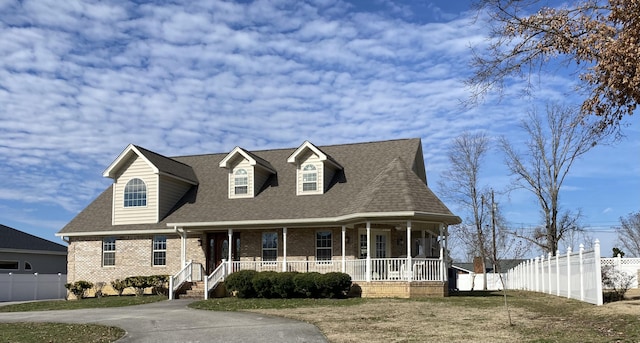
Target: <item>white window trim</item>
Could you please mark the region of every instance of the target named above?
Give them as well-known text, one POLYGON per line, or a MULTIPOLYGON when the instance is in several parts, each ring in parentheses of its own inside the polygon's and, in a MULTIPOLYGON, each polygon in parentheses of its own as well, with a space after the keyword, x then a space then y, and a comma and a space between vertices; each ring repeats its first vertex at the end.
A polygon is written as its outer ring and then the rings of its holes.
POLYGON ((107 267, 107 268, 116 266, 116 261, 117 243, 117 239, 113 237, 108 237, 103 239, 101 243, 102 245, 102 267, 107 267), (113 256, 113 264, 111 264, 105 265, 105 254, 108 254, 107 253, 111 254, 112 252, 113 256), (105 244, 107 239, 113 239, 113 250, 105 250, 105 244))
POLYGON ((228 186, 229 188, 228 193, 230 199, 241 198, 254 198, 253 183, 254 172, 253 168, 246 167, 242 167, 234 168, 229 171, 228 178, 228 186), (236 173, 241 170, 244 170, 246 173, 246 181, 247 194, 236 194, 236 173))
POLYGON ((155 267, 166 267, 167 265, 167 237, 163 235, 154 235, 152 239, 152 257, 151 255, 152 262, 152 266, 155 267), (156 262, 155 256, 156 252, 164 252, 164 264, 158 264, 154 263, 156 262), (161 237, 165 238, 164 239, 164 249, 156 249, 156 239, 161 237))
POLYGON ((320 163, 308 162, 304 162, 300 164, 298 169, 297 182, 297 195, 310 195, 323 194, 323 184, 321 181, 321 170, 323 169, 323 165, 320 163), (304 184, 310 184, 311 182, 304 182, 305 175, 309 174, 315 174, 315 178, 316 190, 304 190, 304 184), (312 166, 315 168, 314 173, 305 171, 306 166, 312 166))
POLYGON ((261 236, 261 261, 264 263, 277 263, 278 255, 278 241, 279 237, 277 232, 273 232, 269 231, 270 232, 263 232, 261 236), (264 245, 264 235, 266 234, 274 234, 276 237, 276 244, 275 248, 265 248, 264 245), (270 251, 275 251, 276 253, 275 260, 265 260, 264 257, 264 252, 265 250, 270 251))
POLYGON ((146 182, 140 178, 138 177, 134 177, 127 181, 124 186, 122 196, 123 196, 122 201, 122 207, 125 209, 137 209, 144 208, 148 207, 149 189, 146 182), (145 188, 145 192, 144 205, 131 205, 127 206, 126 191, 128 184, 135 180, 140 180, 144 186, 145 188))
POLYGON ((316 264, 332 264, 333 262, 333 231, 331 230, 319 230, 315 232, 315 258, 316 264), (331 247, 319 247, 318 244, 318 233, 323 233, 326 232, 330 234, 330 240, 329 238, 330 246, 331 247), (318 257, 318 251, 320 250, 329 250, 330 252, 330 258, 327 260, 319 260, 318 257))

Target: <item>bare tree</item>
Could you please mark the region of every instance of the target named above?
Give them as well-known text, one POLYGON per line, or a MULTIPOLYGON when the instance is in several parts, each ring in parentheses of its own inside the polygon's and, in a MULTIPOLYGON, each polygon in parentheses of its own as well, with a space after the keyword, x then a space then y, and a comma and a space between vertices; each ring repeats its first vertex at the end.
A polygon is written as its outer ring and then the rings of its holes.
POLYGON ((630 213, 628 216, 619 218, 621 225, 615 229, 619 243, 626 251, 629 254, 636 257, 640 257, 640 211, 635 213, 630 213))
POLYGON ((504 137, 500 138, 500 146, 504 152, 506 166, 515 177, 515 185, 528 190, 536 196, 543 219, 543 226, 531 232, 522 232, 519 236, 539 246, 546 252, 557 253, 559 241, 569 232, 576 229, 579 216, 573 215, 569 212, 561 213, 560 208, 559 196, 564 182, 574 162, 593 147, 598 135, 581 124, 574 111, 569 108, 556 105, 547 105, 544 121, 535 111, 530 111, 527 120, 522 121, 521 126, 527 136, 526 148, 523 152, 516 149, 517 145, 504 137))
POLYGON ((488 47, 474 51, 473 67, 475 73, 468 81, 477 100, 492 89, 503 90, 507 79, 511 77, 519 77, 527 81, 526 92, 531 90, 531 76, 547 67, 557 66, 568 67, 575 71, 580 81, 579 86, 586 97, 581 106, 581 117, 596 115, 599 119, 595 128, 602 131, 613 128, 618 130, 620 122, 625 115, 632 115, 640 99, 640 73, 638 69, 640 62, 640 51, 637 47, 640 34, 640 2, 633 0, 580 0, 565 2, 563 7, 552 8, 546 7, 547 1, 533 0, 477 0, 476 4, 481 14, 488 14, 488 24, 491 29, 488 47))
MULTIPOLYGON (((489 148, 489 139, 482 133, 474 133, 464 132, 454 140, 448 151, 449 166, 441 175, 440 187, 445 197, 454 201, 467 212, 468 224, 459 226, 460 230, 467 231, 466 237, 472 238, 473 242, 466 239, 470 246, 476 248, 483 262, 483 267, 487 257, 486 238, 483 227, 487 218, 482 199, 484 195, 479 182, 481 164, 489 148)), ((485 275, 484 289, 487 290, 486 273, 485 275)))

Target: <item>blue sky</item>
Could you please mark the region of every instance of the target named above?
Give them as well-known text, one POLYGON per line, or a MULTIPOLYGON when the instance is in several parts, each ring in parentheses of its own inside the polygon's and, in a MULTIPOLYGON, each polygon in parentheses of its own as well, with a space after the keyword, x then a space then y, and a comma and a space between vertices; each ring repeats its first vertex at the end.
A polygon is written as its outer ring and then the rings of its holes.
MULTIPOLYGON (((168 156, 230 151, 235 145, 251 150, 299 146, 305 139, 320 145, 415 137, 422 137, 429 185, 438 193, 437 181, 446 164, 445 150, 453 137, 465 130, 481 130, 494 139, 504 135, 516 141, 524 139, 515 126, 533 105, 544 106, 545 101, 575 102, 574 79, 563 73, 542 73, 534 98, 524 98, 510 91, 500 99, 491 93, 478 107, 464 108, 459 104, 470 96, 463 83, 469 75, 470 46, 486 45, 487 24, 475 19, 467 1, 244 1, 240 2, 204 1, 141 3, 132 1, 78 2, 41 0, 0 2, 0 223, 58 242, 54 234, 111 183, 101 173, 130 142, 168 156)), ((603 253, 608 255, 615 237, 610 232, 622 216, 640 209, 640 125, 637 116, 627 119, 626 139, 612 146, 597 146, 574 166, 561 199, 564 209, 582 209, 586 229, 603 243, 603 253)), ((539 219, 535 199, 523 191, 497 199, 511 226, 534 227, 539 219)), ((508 184, 509 176, 496 150, 488 158, 483 180, 498 191, 508 184)), ((517 89, 519 80, 513 80, 513 89, 517 89)))

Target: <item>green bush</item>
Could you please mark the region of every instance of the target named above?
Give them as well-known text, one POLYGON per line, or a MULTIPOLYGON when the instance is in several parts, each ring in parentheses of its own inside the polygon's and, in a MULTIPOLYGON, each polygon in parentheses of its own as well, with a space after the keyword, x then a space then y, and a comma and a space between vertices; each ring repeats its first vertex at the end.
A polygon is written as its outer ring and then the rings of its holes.
POLYGON ((117 292, 118 296, 121 296, 125 288, 129 287, 125 284, 124 280, 116 279, 116 280, 110 282, 112 288, 117 292))
POLYGON ((82 280, 80 280, 73 283, 66 283, 65 286, 69 291, 75 295, 77 299, 81 299, 84 298, 84 294, 86 290, 92 288, 93 284, 90 282, 82 280))
POLYGON ((348 274, 337 272, 332 272, 330 273, 322 274, 318 281, 317 280, 318 287, 321 291, 321 296, 324 298, 341 298, 345 297, 348 293, 350 289, 351 285, 351 278, 348 274))
POLYGON ((321 294, 320 289, 318 286, 318 282, 322 274, 315 272, 311 272, 307 273, 301 273, 295 276, 294 277, 295 292, 302 297, 309 298, 319 298, 321 294))
POLYGON ((273 277, 272 283, 273 281, 272 289, 273 297, 286 298, 291 298, 295 297, 295 288, 294 277, 299 274, 296 272, 284 272, 278 273, 273 277))
POLYGON ((256 271, 250 270, 243 270, 233 273, 226 277, 224 283, 227 290, 232 293, 236 296, 240 298, 251 298, 256 296, 256 293, 253 287, 252 280, 257 273, 256 271))
POLYGON ((131 287, 135 289, 136 296, 140 296, 144 294, 144 290, 149 287, 152 287, 153 285, 150 277, 146 276, 134 276, 125 278, 124 282, 127 287, 131 287))
POLYGON ((150 281, 149 279, 151 285, 152 285, 154 293, 158 295, 168 295, 168 287, 169 275, 151 275, 153 276, 149 276, 150 281))
POLYGON ((252 279, 252 284, 256 294, 258 298, 273 298, 273 286, 274 282, 273 281, 277 273, 273 271, 267 271, 265 272, 261 272, 256 274, 252 279))

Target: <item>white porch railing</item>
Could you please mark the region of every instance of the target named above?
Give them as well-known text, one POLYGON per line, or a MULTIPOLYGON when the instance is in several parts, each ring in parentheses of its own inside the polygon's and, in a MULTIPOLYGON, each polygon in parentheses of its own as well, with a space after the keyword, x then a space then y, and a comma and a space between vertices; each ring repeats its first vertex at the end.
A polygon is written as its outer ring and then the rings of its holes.
POLYGON ((208 299, 209 292, 217 286, 228 274, 228 265, 227 261, 223 259, 221 264, 209 275, 204 278, 204 289, 205 287, 204 300, 208 299))
POLYGON ((169 276, 169 300, 172 300, 176 291, 180 288, 180 286, 186 282, 198 281, 202 280, 202 265, 198 263, 193 263, 193 261, 189 261, 178 273, 173 276, 169 276))
MULTIPOLYGON (((371 260, 371 280, 380 281, 445 281, 444 267, 442 261, 438 259, 412 258, 411 268, 406 267, 408 266, 406 258, 377 258, 371 260)), ((322 261, 294 261, 288 260, 285 268, 282 261, 232 261, 229 272, 244 270, 267 271, 273 271, 280 272, 284 270, 288 271, 303 272, 317 272, 321 273, 338 272, 342 271, 342 260, 322 261)), ((366 264, 367 260, 363 259, 345 260, 345 272, 350 275, 353 281, 366 281, 366 264)))

